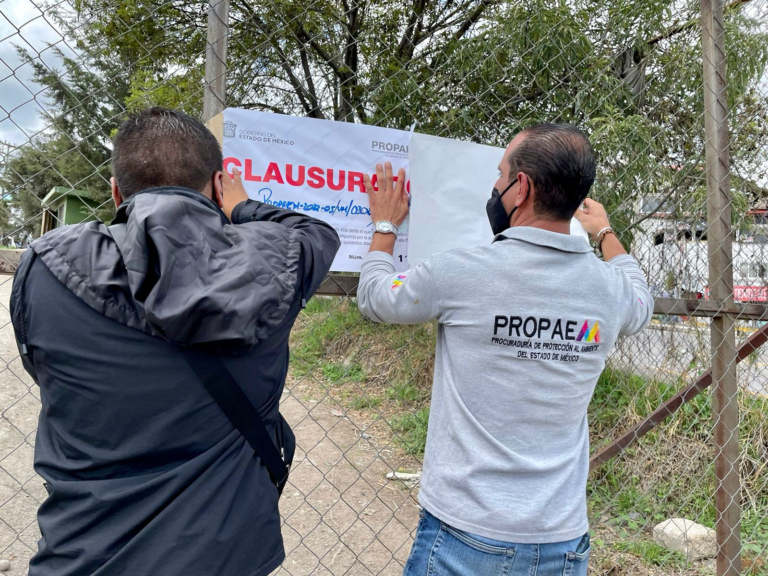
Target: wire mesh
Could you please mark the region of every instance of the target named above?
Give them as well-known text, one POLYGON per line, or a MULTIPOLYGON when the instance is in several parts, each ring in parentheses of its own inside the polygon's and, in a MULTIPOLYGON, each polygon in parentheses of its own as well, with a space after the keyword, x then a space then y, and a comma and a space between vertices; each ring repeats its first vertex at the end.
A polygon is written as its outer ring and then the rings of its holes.
MULTIPOLYGON (((463 0, 306 0, 231 1, 225 79, 228 106, 408 129, 504 147, 518 129, 539 121, 575 122, 588 133, 600 160, 594 197, 607 206, 613 224, 642 266, 655 298, 707 300, 720 275, 711 276, 708 244, 713 218, 708 213, 704 84, 699 3, 659 0, 634 2, 463 0)), ((110 218, 109 165, 110 139, 126 113, 160 104, 200 116, 203 108, 207 18, 200 5, 176 1, 77 0, 5 0, 0 3, 0 188, 0 243, 23 250, 41 231, 89 218, 110 218), (76 203, 61 206, 55 189, 79 191, 76 203)), ((289 486, 280 502, 287 557, 279 574, 393 574, 402 572, 418 519, 418 482, 426 434, 436 327, 375 327, 359 315, 353 298, 318 296, 300 316, 292 336, 292 362, 281 410, 296 431, 299 450, 289 486)), ((588 490, 593 545, 590 566, 596 574, 715 574, 711 550, 699 561, 657 543, 653 527, 671 518, 686 518, 713 530, 717 524, 714 421, 710 386, 590 475, 588 490)), ((730 214, 732 258, 725 274, 733 277, 735 302, 768 302, 768 3, 763 0, 734 0, 724 4, 730 139, 730 214)), ((645 332, 619 342, 600 380, 590 410, 592 448, 597 453, 692 382, 703 381, 719 350, 712 350, 709 318, 658 314, 645 332)), ((40 538, 34 513, 47 495, 31 466, 40 395, 18 360, 8 309, 11 277, 2 279, 0 410, 0 557, 11 560, 11 574, 23 574, 40 538)), ((760 347, 738 363, 742 559, 745 574, 768 574, 768 356, 760 347)), ((736 317, 737 348, 766 323, 736 317)), ((17 253, 1 250, 0 269, 12 270, 17 253)))

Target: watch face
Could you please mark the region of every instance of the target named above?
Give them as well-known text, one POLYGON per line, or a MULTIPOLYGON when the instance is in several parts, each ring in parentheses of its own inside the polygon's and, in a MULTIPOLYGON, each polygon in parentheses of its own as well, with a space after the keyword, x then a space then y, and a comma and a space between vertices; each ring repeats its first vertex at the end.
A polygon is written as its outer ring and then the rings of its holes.
POLYGON ((377 225, 377 229, 381 232, 389 232, 393 229, 391 223, 387 222, 379 222, 377 225))

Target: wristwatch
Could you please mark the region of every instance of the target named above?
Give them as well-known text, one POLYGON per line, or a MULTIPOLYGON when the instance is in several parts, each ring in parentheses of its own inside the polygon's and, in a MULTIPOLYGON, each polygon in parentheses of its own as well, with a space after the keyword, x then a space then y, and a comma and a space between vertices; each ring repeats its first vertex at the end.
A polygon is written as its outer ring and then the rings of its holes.
POLYGON ((388 221, 378 221, 374 223, 375 231, 376 232, 387 234, 393 234, 397 237, 398 229, 392 222, 388 221))

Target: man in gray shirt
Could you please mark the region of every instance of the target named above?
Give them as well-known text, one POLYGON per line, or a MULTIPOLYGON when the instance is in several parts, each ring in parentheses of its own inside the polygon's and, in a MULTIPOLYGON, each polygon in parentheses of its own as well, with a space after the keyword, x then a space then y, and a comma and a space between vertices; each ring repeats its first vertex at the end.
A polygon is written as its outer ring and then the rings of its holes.
POLYGON ((495 239, 490 245, 436 254, 414 269, 396 275, 392 255, 397 229, 409 212, 402 170, 395 186, 390 164, 377 166, 378 192, 366 178, 375 230, 369 255, 363 265, 357 301, 363 314, 377 322, 412 324, 437 318, 439 324, 429 426, 419 501, 424 509, 405 575, 537 575, 586 574, 589 551, 586 488, 589 460, 587 408, 607 356, 619 336, 640 332, 650 321, 654 304, 640 268, 614 235, 602 205, 586 198, 595 178, 595 157, 586 135, 570 125, 543 124, 524 130, 511 141, 499 166, 499 178, 486 207, 495 239), (570 219, 575 215, 595 240, 605 259, 600 261, 582 237, 570 236, 570 219))

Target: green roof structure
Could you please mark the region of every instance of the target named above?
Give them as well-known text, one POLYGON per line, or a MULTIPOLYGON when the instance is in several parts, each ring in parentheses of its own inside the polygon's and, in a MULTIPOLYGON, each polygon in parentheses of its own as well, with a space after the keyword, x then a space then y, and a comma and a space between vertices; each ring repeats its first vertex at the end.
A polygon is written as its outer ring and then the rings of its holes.
POLYGON ((41 202, 44 210, 41 231, 41 235, 60 226, 75 224, 88 221, 96 220, 95 210, 99 207, 91 192, 58 186, 51 189, 41 202))

